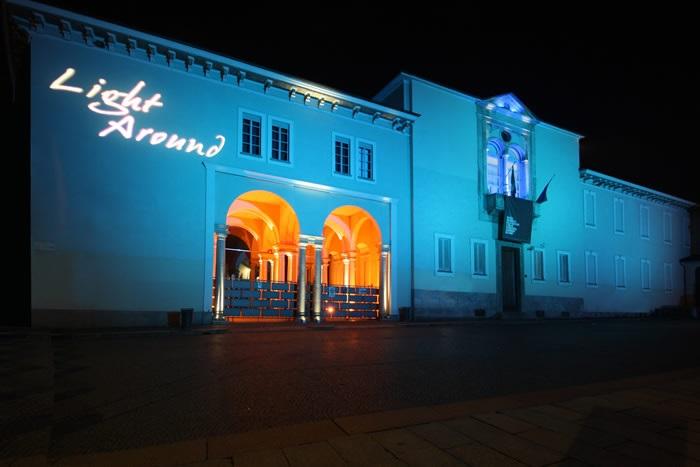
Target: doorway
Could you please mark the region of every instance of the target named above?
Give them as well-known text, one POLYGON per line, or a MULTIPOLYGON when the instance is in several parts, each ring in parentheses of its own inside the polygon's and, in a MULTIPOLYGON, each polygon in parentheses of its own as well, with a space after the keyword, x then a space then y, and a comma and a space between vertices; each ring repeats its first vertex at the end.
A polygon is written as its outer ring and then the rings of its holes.
POLYGON ((521 312, 521 272, 520 249, 508 246, 501 246, 501 266, 500 270, 501 276, 501 286, 503 312, 521 312))

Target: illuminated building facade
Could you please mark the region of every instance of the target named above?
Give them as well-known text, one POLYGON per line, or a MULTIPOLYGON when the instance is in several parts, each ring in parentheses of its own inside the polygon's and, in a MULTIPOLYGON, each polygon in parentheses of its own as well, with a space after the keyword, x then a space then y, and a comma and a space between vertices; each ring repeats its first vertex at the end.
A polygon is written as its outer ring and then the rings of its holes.
POLYGON ((679 258, 686 256, 687 202, 578 167, 578 136, 538 121, 515 96, 507 95, 483 101, 406 74, 399 75, 372 101, 139 32, 36 3, 14 0, 9 5, 13 21, 30 37, 32 321, 36 326, 117 326, 166 325, 169 313, 184 308, 195 309, 195 323, 209 323, 213 318, 318 321, 333 319, 398 318, 400 308, 414 308, 416 318, 462 318, 508 312, 521 314, 606 311, 639 312, 680 301, 679 258), (547 203, 533 203, 553 175, 547 203))

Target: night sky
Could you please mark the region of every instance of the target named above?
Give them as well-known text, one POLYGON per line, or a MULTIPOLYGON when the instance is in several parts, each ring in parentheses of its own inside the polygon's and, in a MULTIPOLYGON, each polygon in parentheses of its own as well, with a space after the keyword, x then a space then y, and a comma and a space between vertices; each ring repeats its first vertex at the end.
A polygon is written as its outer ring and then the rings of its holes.
POLYGON ((196 1, 195 7, 173 6, 164 9, 142 2, 89 2, 73 0, 50 0, 50 4, 174 40, 327 86, 359 97, 371 98, 401 70, 482 99, 513 91, 541 121, 581 134, 581 166, 693 201, 700 201, 697 171, 691 167, 700 152, 700 99, 697 93, 700 74, 697 70, 699 53, 693 15, 679 11, 642 10, 637 6, 635 11, 583 11, 570 6, 553 12, 556 17, 533 17, 533 12, 513 11, 505 3, 491 11, 456 12, 449 8, 426 11, 396 1, 386 10, 355 3, 338 10, 315 9, 305 4, 278 4, 266 2, 236 2, 225 12, 218 2, 196 1))

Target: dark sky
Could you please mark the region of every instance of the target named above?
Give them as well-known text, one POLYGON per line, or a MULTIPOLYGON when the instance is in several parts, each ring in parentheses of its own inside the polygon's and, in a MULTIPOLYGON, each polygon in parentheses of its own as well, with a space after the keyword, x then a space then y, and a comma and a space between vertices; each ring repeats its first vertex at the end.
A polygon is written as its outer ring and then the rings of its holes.
POLYGON ((190 6, 157 7, 146 2, 102 2, 70 0, 50 0, 45 2, 87 15, 165 37, 370 99, 401 70, 481 98, 513 91, 540 120, 585 136, 581 143, 581 166, 694 201, 700 201, 698 179, 692 166, 700 152, 700 104, 697 92, 700 74, 697 70, 700 40, 695 37, 694 15, 681 11, 644 10, 637 5, 634 11, 590 10, 569 5, 537 17, 536 12, 512 10, 505 2, 491 11, 467 11, 460 13, 436 3, 433 10, 412 7, 406 2, 395 2, 387 9, 355 2, 336 9, 316 8, 310 3, 236 2, 226 11, 220 6, 228 2, 197 1, 190 6))

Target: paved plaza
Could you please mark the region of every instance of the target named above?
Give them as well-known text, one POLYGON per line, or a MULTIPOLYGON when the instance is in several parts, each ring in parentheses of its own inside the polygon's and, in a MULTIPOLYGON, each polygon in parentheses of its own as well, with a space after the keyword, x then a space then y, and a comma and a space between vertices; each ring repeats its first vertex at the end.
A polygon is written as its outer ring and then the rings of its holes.
POLYGON ((406 326, 245 327, 169 332, 2 333, 0 340, 0 465, 483 465, 700 465, 700 323, 691 321, 609 320, 406 326))

